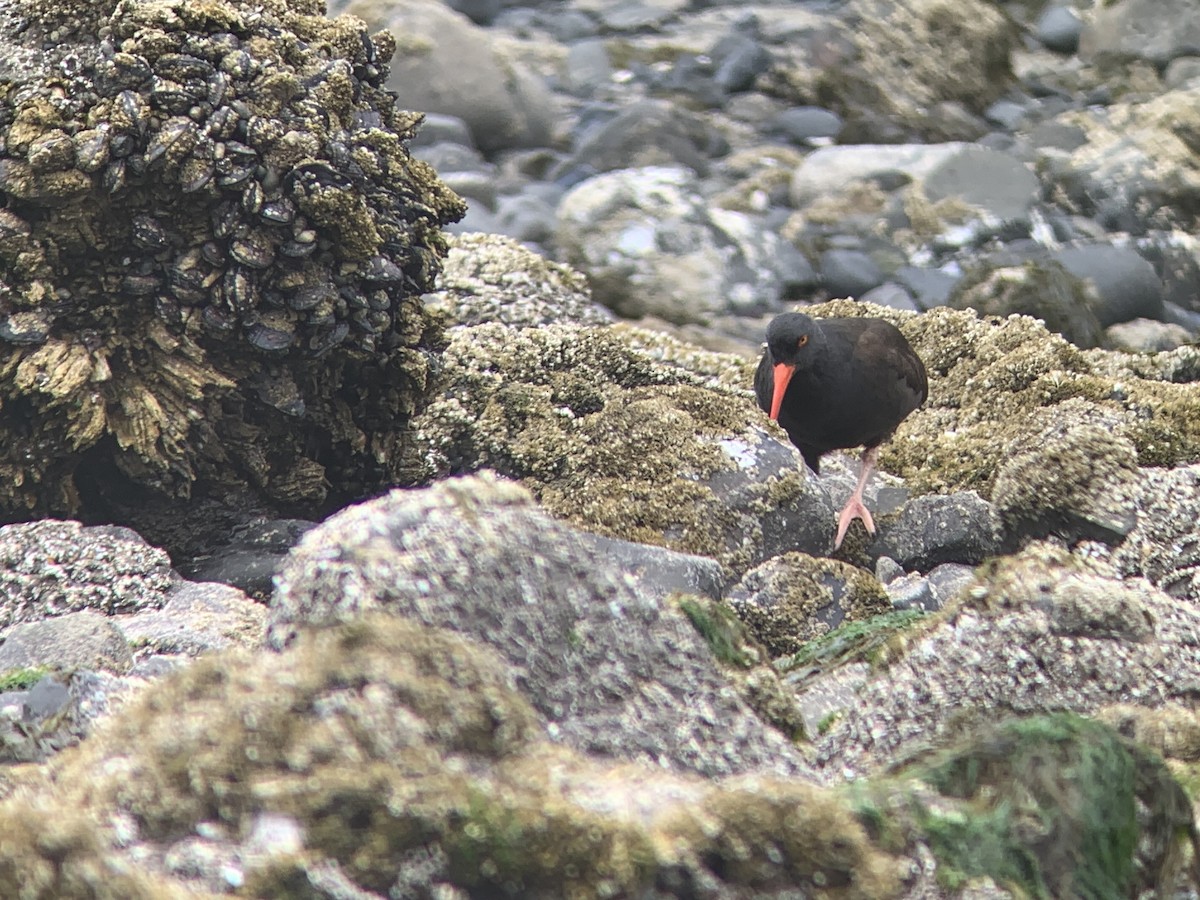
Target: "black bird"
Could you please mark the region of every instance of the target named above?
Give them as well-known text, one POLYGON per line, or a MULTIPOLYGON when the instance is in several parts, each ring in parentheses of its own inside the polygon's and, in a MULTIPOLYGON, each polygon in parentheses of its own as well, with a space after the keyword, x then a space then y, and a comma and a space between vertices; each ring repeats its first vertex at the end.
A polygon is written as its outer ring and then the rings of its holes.
POLYGON ((898 329, 883 319, 865 317, 814 319, 801 313, 784 313, 768 324, 766 349, 755 374, 755 389, 758 405, 782 426, 813 472, 819 474, 821 456, 832 450, 863 446, 862 469, 856 488, 840 513, 834 550, 840 547, 851 521, 860 517, 870 534, 875 534, 874 522, 862 499, 862 491, 876 463, 879 445, 888 438, 905 418, 928 398, 927 374, 922 361, 898 329))

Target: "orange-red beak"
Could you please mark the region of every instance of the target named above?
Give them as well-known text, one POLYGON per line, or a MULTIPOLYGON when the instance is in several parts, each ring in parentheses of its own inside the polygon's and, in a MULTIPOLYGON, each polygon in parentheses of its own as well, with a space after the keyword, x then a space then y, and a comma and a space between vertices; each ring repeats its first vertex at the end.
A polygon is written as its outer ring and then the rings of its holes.
POLYGON ((795 371, 795 366, 784 363, 779 363, 774 366, 774 385, 770 415, 770 420, 777 421, 782 402, 788 385, 795 371))

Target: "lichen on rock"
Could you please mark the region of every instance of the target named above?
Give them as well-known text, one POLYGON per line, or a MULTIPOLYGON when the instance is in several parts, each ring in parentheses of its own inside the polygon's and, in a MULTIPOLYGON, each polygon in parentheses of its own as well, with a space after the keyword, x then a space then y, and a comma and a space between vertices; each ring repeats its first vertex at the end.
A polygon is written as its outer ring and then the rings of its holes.
POLYGON ((436 333, 420 304, 446 250, 438 228, 464 211, 461 201, 406 149, 421 116, 397 110, 384 84, 395 41, 352 18, 325 19, 320 2, 159 1, 67 4, 10 0, 0 18, 22 20, 22 28, 6 27, 0 69, 0 402, 0 517, 51 512, 104 514, 121 501, 119 483, 180 499, 197 492, 249 492, 261 503, 315 508, 332 492, 352 495, 397 476, 382 448, 401 443, 406 421, 421 403, 436 333))

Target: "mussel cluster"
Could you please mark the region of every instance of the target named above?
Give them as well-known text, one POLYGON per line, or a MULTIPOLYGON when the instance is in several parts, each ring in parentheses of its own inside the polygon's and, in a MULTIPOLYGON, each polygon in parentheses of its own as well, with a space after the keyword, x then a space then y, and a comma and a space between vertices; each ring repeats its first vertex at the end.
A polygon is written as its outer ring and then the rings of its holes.
MULTIPOLYGON (((312 0, 127 0, 111 4, 21 2, 0 2, 0 32, 19 19, 19 34, 2 34, 0 50, 0 375, 25 372, 26 398, 0 389, 0 399, 23 400, 25 418, 76 416, 81 405, 100 403, 88 426, 48 424, 76 450, 114 431, 121 451, 133 450, 147 469, 163 469, 172 458, 196 455, 175 445, 188 440, 188 427, 172 419, 213 415, 199 403, 211 386, 262 398, 286 413, 331 400, 321 366, 344 367, 347 356, 386 372, 391 358, 420 356, 426 326, 418 297, 429 288, 446 250, 439 228, 465 211, 459 199, 406 150, 420 115, 394 109, 394 96, 383 87, 395 41, 387 32, 371 36, 357 18, 327 19, 312 0), (45 385, 62 359, 72 359, 74 400, 45 385), (139 414, 150 424, 127 426, 139 414)), ((0 480, 13 474, 4 461, 15 453, 0 417, 0 480)), ((358 394, 377 420, 388 403, 365 386, 358 394)), ((317 416, 326 422, 356 418, 345 410, 317 416)))
MULTIPOLYGON (((9 238, 26 234, 43 209, 95 202, 109 207, 125 221, 108 222, 91 247, 108 258, 97 289, 108 290, 105 274, 134 302, 150 304, 169 327, 218 336, 240 329, 249 343, 270 353, 296 348, 318 354, 345 342, 369 352, 395 341, 398 297, 426 289, 440 248, 430 232, 460 211, 456 199, 410 158, 403 144, 418 118, 395 111, 383 82, 395 41, 387 32, 371 37, 357 20, 302 22, 307 28, 291 32, 231 5, 212 4, 204 16, 225 26, 212 32, 187 29, 160 4, 119 5, 89 61, 81 49, 65 66, 84 89, 64 96, 16 87, 0 110, 0 191, 7 201, 0 228, 9 238), (434 196, 418 199, 417 185, 434 196)), ((0 338, 35 340, 38 334, 9 321, 0 326, 0 338)))

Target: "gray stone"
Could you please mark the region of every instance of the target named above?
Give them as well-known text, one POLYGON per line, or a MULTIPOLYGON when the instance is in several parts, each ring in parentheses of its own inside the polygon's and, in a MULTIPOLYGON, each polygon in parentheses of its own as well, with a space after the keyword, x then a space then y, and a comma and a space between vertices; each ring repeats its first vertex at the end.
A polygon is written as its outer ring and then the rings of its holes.
POLYGON ((974 570, 971 566, 954 563, 946 563, 935 567, 928 573, 927 578, 932 593, 939 607, 954 599, 974 579, 974 570))
POLYGON ((1034 25, 1034 35, 1039 42, 1048 49, 1065 54, 1074 53, 1078 48, 1083 28, 1083 23, 1075 10, 1067 6, 1049 5, 1039 16, 1034 25))
POLYGON ((945 305, 962 276, 944 272, 940 270, 910 266, 899 267, 892 276, 911 293, 914 299, 917 311, 922 311, 945 305))
POLYGON ((578 41, 570 47, 566 60, 566 81, 571 90, 579 96, 589 96, 599 87, 605 84, 612 78, 613 70, 607 48, 607 42, 600 38, 578 41))
POLYGON ((889 583, 886 589, 894 609, 901 611, 916 610, 924 612, 936 611, 940 606, 931 587, 928 578, 917 573, 910 573, 889 583))
POLYGON ((922 309, 917 303, 912 294, 902 285, 894 282, 888 281, 868 291, 860 297, 862 301, 893 309, 914 312, 918 312, 922 309))
POLYGON ((749 215, 713 206, 700 193, 697 177, 688 169, 651 166, 612 172, 589 179, 568 192, 558 207, 557 244, 566 260, 589 275, 596 300, 625 317, 657 316, 673 323, 705 322, 722 313, 754 313, 776 308, 784 290, 780 261, 789 259, 782 251, 783 239, 749 215))
POLYGON ((872 557, 887 555, 905 569, 928 570, 942 563, 951 562, 976 564, 1001 550, 999 522, 995 508, 973 491, 963 491, 947 495, 928 495, 915 498, 905 503, 896 517, 876 516, 877 536, 866 549, 872 557))
POLYGON ((783 736, 763 725, 718 672, 712 652, 688 620, 674 608, 638 594, 621 574, 584 550, 573 530, 539 513, 526 491, 494 478, 475 477, 449 480, 427 490, 395 493, 341 512, 307 535, 282 573, 270 608, 269 645, 282 649, 300 626, 352 619, 377 608, 430 625, 452 629, 495 647, 513 666, 521 690, 548 721, 555 739, 592 754, 644 760, 660 766, 714 775, 767 770, 802 774, 807 768, 783 736))
POLYGON ((39 667, 57 670, 104 669, 122 675, 130 669, 133 659, 126 636, 106 617, 96 612, 84 611, 14 626, 0 634, 0 672, 39 667))
POLYGON ((571 156, 551 173, 551 178, 562 179, 570 172, 592 174, 653 166, 670 167, 685 167, 699 174, 707 173, 711 160, 727 151, 725 139, 707 118, 662 101, 644 99, 603 120, 589 125, 579 134, 571 156))
POLYGON ((1104 5, 1096 9, 1081 33, 1078 49, 1080 56, 1086 61, 1141 59, 1161 68, 1178 56, 1194 54, 1200 43, 1200 7, 1190 0, 1126 0, 1120 3, 1104 5))
POLYGON ((1027 219, 1032 205, 1040 193, 1040 182, 1031 169, 1021 161, 1003 152, 968 146, 942 160, 927 173, 924 179, 924 193, 931 200, 936 201, 948 198, 958 199, 976 209, 981 214, 1003 222, 1027 219))
POLYGON ((776 116, 772 123, 773 128, 792 141, 803 144, 822 138, 835 139, 843 127, 842 118, 832 111, 821 107, 801 106, 788 109, 776 116))
POLYGON ((184 582, 171 591, 163 608, 114 618, 124 636, 139 649, 139 657, 154 654, 183 655, 193 657, 205 652, 235 646, 256 647, 261 644, 266 615, 265 606, 250 599, 240 590, 224 584, 184 582))
POLYGON ((1052 257, 1072 274, 1091 283, 1102 302, 1094 309, 1101 325, 1105 327, 1137 318, 1161 319, 1163 311, 1164 288, 1161 280, 1150 263, 1130 247, 1112 245, 1105 243, 1062 248, 1052 257))
POLYGON ((467 123, 476 146, 488 153, 520 147, 547 146, 550 142, 553 104, 548 90, 537 76, 509 57, 489 33, 436 0, 415 0, 383 7, 364 0, 355 0, 347 5, 347 11, 364 19, 374 28, 389 28, 404 49, 392 59, 388 86, 397 93, 401 108, 435 112, 458 117, 467 123))
POLYGON ((88 609, 110 613, 127 612, 162 606, 175 579, 166 552, 151 546, 130 529, 109 526, 83 527, 79 522, 48 520, 0 527, 0 627, 88 609))
POLYGON ((717 600, 722 598, 727 577, 721 565, 714 560, 705 557, 677 552, 661 547, 620 540, 581 532, 578 537, 582 544, 609 568, 626 573, 633 579, 634 590, 641 596, 662 602, 674 594, 685 594, 705 596, 717 600))
POLYGON ((859 297, 881 284, 885 277, 882 271, 870 255, 862 251, 846 249, 832 249, 824 252, 821 256, 819 266, 824 287, 832 297, 859 297))
POLYGON ((1112 325, 1106 329, 1109 345, 1114 349, 1132 352, 1158 352, 1174 349, 1190 342, 1194 334, 1180 325, 1143 318, 1137 318, 1130 321, 1112 325))

